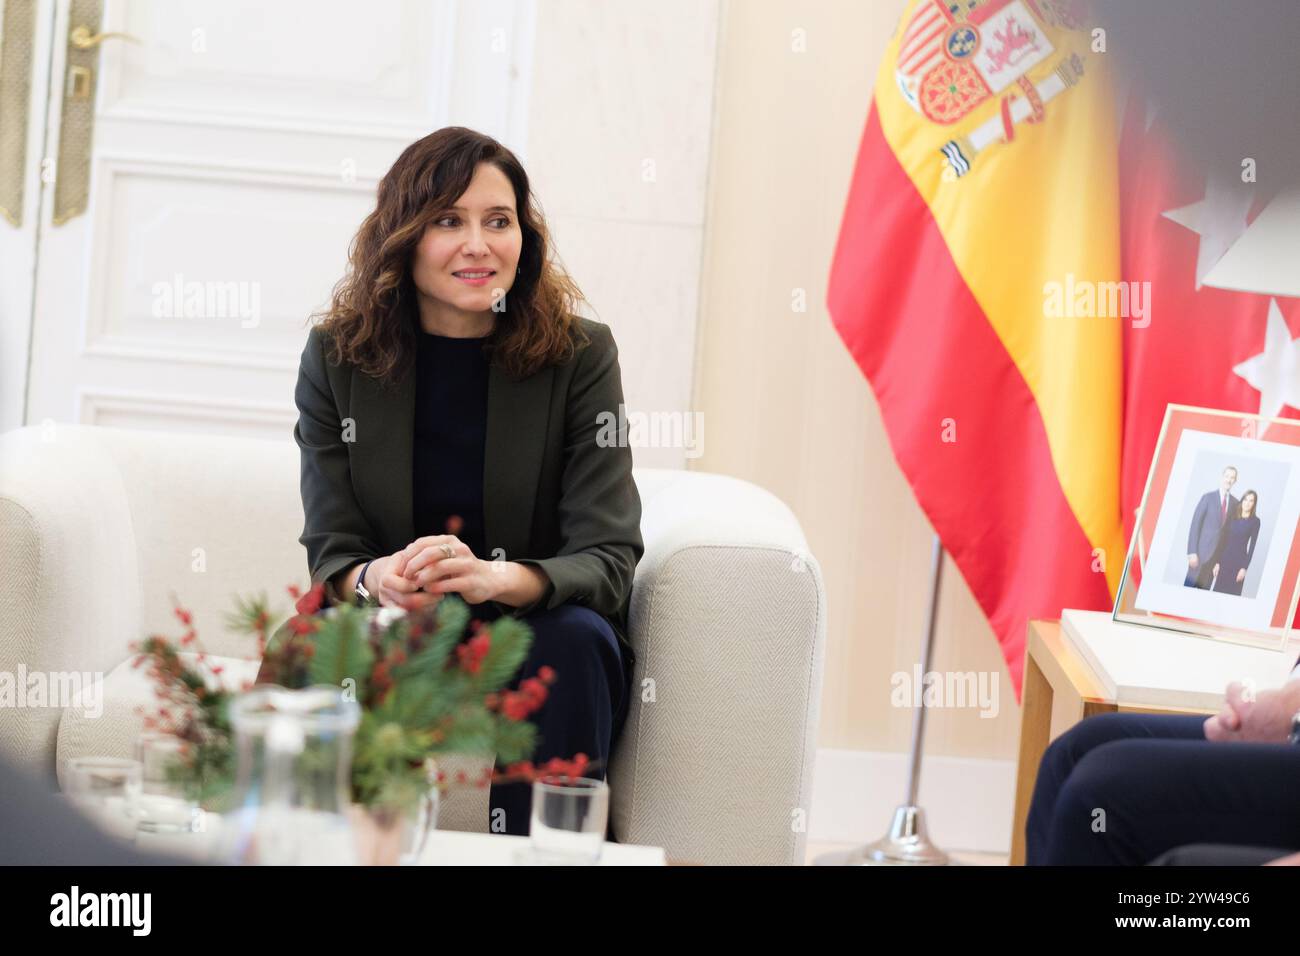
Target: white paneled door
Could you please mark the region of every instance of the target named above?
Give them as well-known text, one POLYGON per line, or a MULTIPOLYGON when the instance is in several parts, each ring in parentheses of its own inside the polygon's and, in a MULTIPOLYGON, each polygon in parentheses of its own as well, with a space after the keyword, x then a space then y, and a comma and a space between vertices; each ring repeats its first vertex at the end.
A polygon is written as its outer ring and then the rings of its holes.
MULTIPOLYGON (((31 123, 43 142, 29 150, 47 171, 31 236, 30 351, 21 410, 14 408, 15 388, 6 388, 3 427, 52 421, 289 437, 296 416, 291 396, 309 315, 323 306, 345 267, 348 242, 373 204, 377 181, 406 144, 446 124, 467 125, 495 136, 523 156, 533 17, 532 0, 368 0, 364 3, 312 0, 2 0, 34 3, 38 25, 34 71, 49 70, 42 122, 31 123)), ((6 329, 22 328, 18 260, 6 256, 3 279, 15 291, 0 300, 6 329)))

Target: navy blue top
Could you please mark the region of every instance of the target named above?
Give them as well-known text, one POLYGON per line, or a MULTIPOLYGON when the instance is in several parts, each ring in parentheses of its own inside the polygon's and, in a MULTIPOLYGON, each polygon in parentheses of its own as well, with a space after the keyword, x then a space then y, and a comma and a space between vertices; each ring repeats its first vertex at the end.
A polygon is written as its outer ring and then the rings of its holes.
POLYGON ((418 331, 417 374, 413 454, 413 513, 416 536, 446 534, 448 517, 458 515, 464 523, 457 535, 481 560, 492 560, 484 551, 483 491, 489 367, 483 348, 486 338, 454 338, 418 331))

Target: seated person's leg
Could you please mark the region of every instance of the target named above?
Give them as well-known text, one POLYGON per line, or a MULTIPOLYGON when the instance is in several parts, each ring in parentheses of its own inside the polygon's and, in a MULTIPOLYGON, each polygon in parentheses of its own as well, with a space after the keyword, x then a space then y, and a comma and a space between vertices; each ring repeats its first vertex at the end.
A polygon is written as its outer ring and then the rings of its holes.
POLYGON ((1294 782, 1300 778, 1300 748, 1288 744, 1218 743, 1208 741, 1129 738, 1098 745, 1080 759, 1061 789, 1050 821, 1045 862, 1052 864, 1096 864, 1143 865, 1171 849, 1194 843, 1217 843, 1300 849, 1300 812, 1295 803, 1294 782))
MULTIPOLYGON (((555 683, 550 687, 545 703, 529 719, 537 729, 538 743, 532 762, 539 766, 556 756, 568 760, 582 752, 594 763, 586 775, 606 779, 610 757, 627 710, 627 676, 618 639, 609 621, 588 607, 564 604, 552 609, 539 609, 523 618, 533 628, 533 642, 527 659, 508 686, 512 691, 547 665, 556 672, 555 683)), ((505 833, 523 835, 529 832, 530 785, 516 782, 492 785, 489 798, 493 822, 503 824, 505 833)))
POLYGON ((1124 714, 1113 713, 1087 718, 1057 738, 1047 749, 1040 766, 1026 825, 1026 864, 1039 865, 1046 861, 1048 837, 1058 795, 1076 764, 1094 748, 1112 741, 1131 738, 1163 738, 1204 740, 1203 718, 1173 715, 1124 714))

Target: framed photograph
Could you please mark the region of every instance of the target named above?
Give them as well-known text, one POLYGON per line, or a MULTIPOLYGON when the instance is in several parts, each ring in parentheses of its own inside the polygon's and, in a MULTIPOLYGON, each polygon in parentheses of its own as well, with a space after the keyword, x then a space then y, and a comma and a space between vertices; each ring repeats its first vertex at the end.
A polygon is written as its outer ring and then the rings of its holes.
POLYGON ((1167 409, 1135 525, 1113 614, 1113 619, 1257 646, 1283 648, 1290 634, 1300 594, 1300 421, 1175 405, 1167 409))

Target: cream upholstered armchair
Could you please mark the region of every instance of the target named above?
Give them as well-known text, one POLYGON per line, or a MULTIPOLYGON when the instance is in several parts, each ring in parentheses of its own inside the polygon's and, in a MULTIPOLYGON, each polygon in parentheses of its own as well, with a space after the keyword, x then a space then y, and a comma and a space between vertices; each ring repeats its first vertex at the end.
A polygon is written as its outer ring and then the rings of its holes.
MULTIPOLYGON (((285 584, 307 582, 296 446, 291 442, 48 424, 0 434, 0 667, 11 675, 102 674, 102 707, 0 706, 0 749, 51 781, 65 760, 84 754, 128 754, 141 724, 134 708, 149 698, 142 676, 128 665, 128 643, 150 633, 177 634, 170 594, 194 611, 201 640, 210 653, 224 658, 232 681, 257 673, 251 640, 221 628, 235 594, 282 595, 285 584)), ((685 471, 637 468, 646 552, 637 570, 630 619, 631 639, 638 655, 631 710, 610 767, 614 832, 620 841, 663 846, 669 858, 702 863, 802 863, 816 739, 826 615, 822 577, 792 513, 770 493, 732 477, 685 471)), ((473 791, 445 801, 439 827, 487 829, 486 791, 473 791)))

